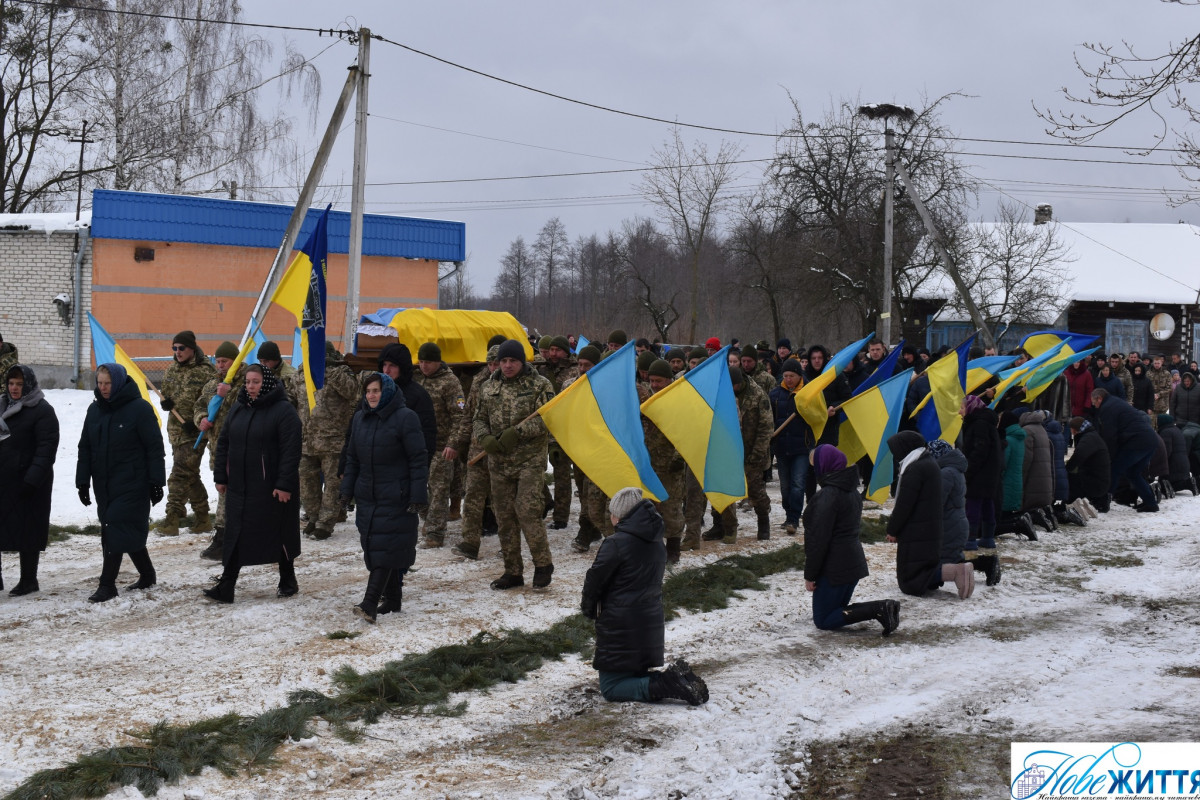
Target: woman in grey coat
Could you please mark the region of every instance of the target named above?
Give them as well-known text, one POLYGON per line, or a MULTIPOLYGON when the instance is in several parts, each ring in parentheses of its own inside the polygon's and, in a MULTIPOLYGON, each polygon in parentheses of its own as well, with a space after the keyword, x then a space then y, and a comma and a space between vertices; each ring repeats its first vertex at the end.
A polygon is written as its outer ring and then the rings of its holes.
POLYGON ((937 462, 942 476, 942 525, 943 529, 940 555, 943 582, 954 581, 961 600, 971 596, 974 586, 974 568, 964 558, 963 548, 968 539, 969 525, 966 514, 966 483, 967 457, 944 440, 939 439, 928 443, 927 448, 937 462))

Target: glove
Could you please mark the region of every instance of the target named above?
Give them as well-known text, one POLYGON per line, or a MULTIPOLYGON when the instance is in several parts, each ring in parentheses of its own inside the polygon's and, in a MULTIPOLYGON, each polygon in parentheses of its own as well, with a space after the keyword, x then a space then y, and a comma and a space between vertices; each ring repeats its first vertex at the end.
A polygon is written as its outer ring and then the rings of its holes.
POLYGON ((519 443, 519 437, 515 428, 510 427, 505 429, 499 436, 499 442, 502 448, 501 453, 509 453, 513 451, 519 443))
POLYGON ((162 397, 160 404, 162 410, 169 412, 175 407, 174 401, 167 397, 162 397))
POLYGON ((88 485, 77 487, 79 499, 84 506, 90 506, 92 501, 91 500, 88 485))
POLYGON ((422 503, 413 503, 408 506, 407 513, 414 514, 418 514, 425 513, 428 509, 428 504, 422 503))
POLYGON ((483 450, 490 455, 501 455, 504 451, 497 437, 489 434, 481 438, 479 443, 483 450))
POLYGON ((150 497, 152 501, 152 506, 155 505, 163 499, 164 494, 163 487, 159 485, 150 485, 150 497))
POLYGON ((349 509, 353 502, 353 498, 347 494, 341 493, 339 495, 339 503, 343 509, 349 509))

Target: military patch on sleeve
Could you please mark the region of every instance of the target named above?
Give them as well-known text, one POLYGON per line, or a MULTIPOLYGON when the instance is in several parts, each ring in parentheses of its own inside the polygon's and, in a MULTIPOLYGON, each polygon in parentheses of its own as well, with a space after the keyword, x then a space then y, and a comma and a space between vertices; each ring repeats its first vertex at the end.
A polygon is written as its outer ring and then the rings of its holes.
POLYGON ((465 401, 464 397, 461 393, 458 394, 455 402, 459 410, 463 410, 465 407, 465 401))

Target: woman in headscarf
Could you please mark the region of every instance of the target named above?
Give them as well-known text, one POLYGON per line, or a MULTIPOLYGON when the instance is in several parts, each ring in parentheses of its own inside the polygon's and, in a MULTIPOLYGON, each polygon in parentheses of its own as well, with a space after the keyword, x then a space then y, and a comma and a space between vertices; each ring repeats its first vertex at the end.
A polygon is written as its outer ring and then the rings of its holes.
POLYGON ((98 589, 87 599, 94 603, 109 601, 118 596, 116 580, 124 554, 128 553, 140 576, 128 589, 146 589, 156 584, 156 574, 146 547, 151 506, 162 500, 166 478, 163 436, 152 406, 141 397, 138 385, 127 377, 126 370, 118 364, 108 363, 97 367, 95 401, 88 407, 80 439, 75 483, 82 503, 90 506, 89 488, 94 486, 100 522, 103 565, 98 589))
POLYGON ((850 604, 857 582, 870 574, 859 537, 862 507, 862 497, 858 490, 858 466, 847 466, 845 456, 831 444, 820 444, 809 455, 819 488, 803 513, 805 533, 805 589, 812 594, 813 623, 821 630, 834 630, 850 624, 873 619, 883 625, 883 636, 887 636, 899 625, 899 603, 893 599, 850 604))
POLYGON ((898 543, 896 562, 898 586, 905 594, 920 596, 941 585, 941 567, 940 554, 943 530, 941 473, 936 461, 926 447, 924 438, 917 431, 902 431, 888 438, 888 442, 898 473, 895 504, 887 526, 887 541, 898 543))
POLYGON ((364 402, 353 418, 346 448, 346 465, 340 491, 344 506, 352 499, 356 502, 356 521, 369 578, 362 602, 354 607, 355 614, 374 624, 378 613, 400 612, 402 602, 403 576, 415 561, 419 522, 418 509, 427 503, 428 461, 419 417, 406 406, 404 394, 387 374, 371 373, 364 382, 364 402), (378 604, 385 586, 388 592, 386 608, 378 604), (388 581, 394 572, 398 579, 388 581))
MULTIPOLYGON (((11 597, 39 591, 37 575, 40 554, 47 546, 52 495, 53 469, 59 438, 59 424, 54 410, 45 399, 32 368, 19 364, 11 367, 5 376, 4 394, 0 394, 0 551, 18 551, 20 563, 20 580, 10 592, 11 597)), ((0 590, 4 584, 0 575, 0 590)))
POLYGON ((213 461, 214 478, 218 492, 226 493, 226 527, 223 545, 223 572, 217 584, 203 593, 217 602, 232 603, 239 573, 242 566, 277 563, 279 571, 277 597, 291 597, 299 591, 293 561, 300 552, 299 512, 299 464, 301 449, 301 422, 272 371, 257 364, 247 367, 244 383, 222 429, 213 461))
POLYGON ((969 532, 969 525, 965 510, 965 503, 967 459, 962 453, 943 439, 936 439, 928 443, 927 448, 937 463, 941 475, 942 493, 942 537, 940 553, 942 583, 954 582, 960 599, 967 599, 972 595, 974 587, 974 567, 965 561, 964 550, 969 532))

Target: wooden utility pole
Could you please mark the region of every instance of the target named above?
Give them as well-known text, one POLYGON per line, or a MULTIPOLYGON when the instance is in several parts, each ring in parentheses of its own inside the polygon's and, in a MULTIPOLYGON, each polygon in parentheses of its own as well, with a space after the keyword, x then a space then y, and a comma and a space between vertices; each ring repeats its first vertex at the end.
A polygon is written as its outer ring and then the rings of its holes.
POLYGON ((883 269, 880 338, 888 349, 892 346, 891 332, 892 312, 894 192, 895 168, 895 132, 890 126, 885 129, 885 172, 883 269))
POLYGON ((370 44, 371 34, 369 28, 359 28, 358 81, 353 162, 350 229, 348 259, 348 269, 343 339, 343 352, 353 352, 358 321, 364 209, 367 149, 368 94, 370 44))

